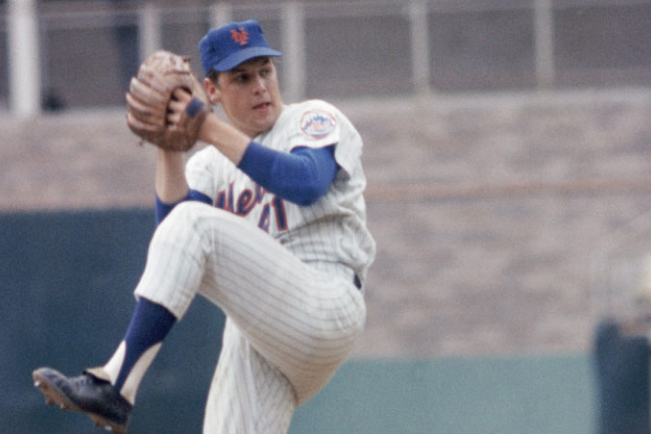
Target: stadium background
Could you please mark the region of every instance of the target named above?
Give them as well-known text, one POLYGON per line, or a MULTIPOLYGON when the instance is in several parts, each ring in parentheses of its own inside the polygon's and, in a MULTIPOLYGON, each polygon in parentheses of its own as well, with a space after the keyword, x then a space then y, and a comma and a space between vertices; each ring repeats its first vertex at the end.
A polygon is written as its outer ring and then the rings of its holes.
MULTIPOLYGON (((328 98, 347 113, 365 138, 369 224, 378 242, 378 258, 368 280, 369 324, 353 356, 323 393, 299 411, 290 432, 329 433, 594 433, 596 396, 590 350, 595 326, 607 313, 630 313, 648 250, 651 226, 650 126, 651 92, 648 86, 651 44, 646 36, 651 9, 649 1, 427 2, 428 82, 424 88, 413 71, 410 2, 305 3, 305 96, 328 98), (553 32, 553 65, 539 65, 535 9, 547 3, 553 32)), ((28 373, 46 363, 71 373, 106 360, 122 336, 133 306, 131 291, 141 271, 153 225, 152 186, 155 151, 139 146, 124 124, 122 101, 129 72, 137 64, 139 3, 127 1, 38 1, 42 59, 43 112, 34 117, 18 117, 11 111, 8 56, 0 55, 0 288, 4 296, 0 308, 0 418, 10 433, 92 431, 86 418, 45 409, 28 373)), ((219 348, 220 313, 200 299, 175 331, 145 381, 132 426, 133 432, 199 432, 204 396, 219 348)), ((194 54, 196 41, 208 27, 205 10, 212 2, 158 2, 163 48, 194 54)), ((243 2, 232 8, 233 18, 253 16, 263 22, 271 42, 282 50, 282 16, 287 4, 243 2)), ((8 1, 0 1, 0 51, 8 52, 8 1)))

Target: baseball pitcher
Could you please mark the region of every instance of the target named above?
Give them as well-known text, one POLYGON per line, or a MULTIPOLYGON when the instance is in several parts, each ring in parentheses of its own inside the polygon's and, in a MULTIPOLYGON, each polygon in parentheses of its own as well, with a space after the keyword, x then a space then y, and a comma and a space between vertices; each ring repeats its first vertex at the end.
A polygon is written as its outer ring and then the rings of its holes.
POLYGON ((127 94, 127 126, 144 141, 158 146, 156 180, 156 213, 159 224, 151 240, 145 270, 135 290, 136 306, 124 338, 106 363, 70 378, 49 367, 36 369, 32 377, 48 403, 88 414, 97 424, 119 434, 125 433, 142 379, 174 324, 183 317, 197 293, 219 306, 227 316, 222 348, 205 408, 204 434, 286 434, 295 409, 319 392, 347 358, 365 322, 364 282, 376 248, 367 228, 363 193, 366 183, 361 163, 362 139, 351 123, 335 106, 316 100, 289 105, 282 102, 275 60, 281 53, 270 48, 257 21, 249 20, 210 30, 199 43, 204 74, 203 86, 193 74, 186 58, 162 51, 154 53, 142 65, 127 94), (209 144, 186 160, 185 153, 199 141, 209 144), (219 103, 227 120, 222 120, 211 109, 219 103))

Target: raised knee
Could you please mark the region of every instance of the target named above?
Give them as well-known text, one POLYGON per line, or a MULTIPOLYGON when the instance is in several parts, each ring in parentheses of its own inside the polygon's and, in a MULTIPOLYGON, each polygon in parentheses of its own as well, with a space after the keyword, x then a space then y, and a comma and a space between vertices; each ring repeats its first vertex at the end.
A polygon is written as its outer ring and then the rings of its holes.
POLYGON ((185 201, 176 205, 170 212, 170 213, 165 220, 169 220, 175 222, 176 225, 180 221, 184 223, 188 223, 197 218, 203 208, 209 206, 204 203, 195 201, 185 201))

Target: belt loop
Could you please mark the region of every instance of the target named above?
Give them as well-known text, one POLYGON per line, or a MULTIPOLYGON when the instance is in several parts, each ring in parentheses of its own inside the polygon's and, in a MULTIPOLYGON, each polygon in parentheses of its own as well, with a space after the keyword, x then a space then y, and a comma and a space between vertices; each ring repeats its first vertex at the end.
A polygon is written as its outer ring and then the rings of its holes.
POLYGON ((360 291, 362 288, 362 286, 361 281, 356 273, 354 276, 354 284, 360 291))

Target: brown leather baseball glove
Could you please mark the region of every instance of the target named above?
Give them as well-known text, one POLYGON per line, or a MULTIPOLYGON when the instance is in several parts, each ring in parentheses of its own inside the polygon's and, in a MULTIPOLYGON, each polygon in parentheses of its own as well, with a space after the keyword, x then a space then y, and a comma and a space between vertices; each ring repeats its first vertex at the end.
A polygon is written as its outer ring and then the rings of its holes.
POLYGON ((191 149, 196 143, 199 130, 206 116, 212 111, 212 107, 202 86, 192 71, 188 58, 161 49, 149 56, 140 66, 137 76, 132 78, 126 97, 128 111, 127 122, 130 129, 143 140, 166 150, 181 152, 191 149), (167 119, 169 105, 173 92, 180 87, 190 93, 193 97, 178 123, 170 124, 167 119))

